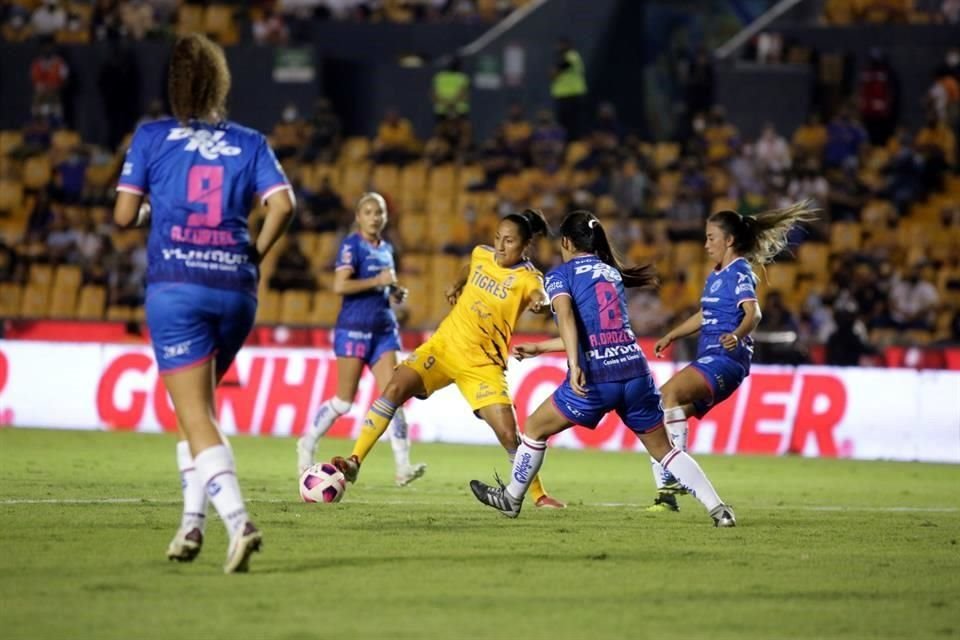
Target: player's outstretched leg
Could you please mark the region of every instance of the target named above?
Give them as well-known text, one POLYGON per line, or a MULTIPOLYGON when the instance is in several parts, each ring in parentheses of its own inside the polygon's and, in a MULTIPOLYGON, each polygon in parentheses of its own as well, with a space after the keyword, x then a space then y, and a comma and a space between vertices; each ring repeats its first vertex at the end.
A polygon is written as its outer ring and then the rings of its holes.
POLYGON ((202 547, 207 507, 208 503, 205 488, 195 467, 189 444, 186 440, 180 440, 176 447, 178 468, 180 472, 184 500, 181 524, 166 552, 168 559, 183 562, 190 562, 198 556, 202 547))
POLYGON ((304 434, 297 442, 297 452, 298 474, 302 475, 305 470, 314 464, 316 449, 319 441, 326 433, 338 418, 351 410, 352 403, 334 396, 321 405, 316 414, 312 423, 304 434))
POLYGON ((395 461, 395 482, 398 487, 403 487, 423 476, 426 471, 426 464, 422 463, 411 464, 410 459, 410 443, 407 423, 403 409, 398 408, 390 424, 390 439, 395 461))

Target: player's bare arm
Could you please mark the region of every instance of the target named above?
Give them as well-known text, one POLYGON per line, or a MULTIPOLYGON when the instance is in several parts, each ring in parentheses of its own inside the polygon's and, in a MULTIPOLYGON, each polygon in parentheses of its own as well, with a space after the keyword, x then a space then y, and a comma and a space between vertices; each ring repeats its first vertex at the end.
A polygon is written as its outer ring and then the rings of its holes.
POLYGON ((571 388, 578 395, 586 397, 586 379, 583 371, 580 367, 579 358, 579 340, 572 298, 568 295, 562 295, 554 298, 553 304, 559 326, 560 336, 567 356, 571 388))
POLYGON ((720 341, 723 347, 729 351, 735 349, 739 343, 741 341, 755 331, 762 317, 762 314, 758 302, 755 300, 745 301, 742 306, 744 313, 744 317, 736 329, 732 333, 721 336, 720 341))
POLYGON ((702 311, 698 311, 676 327, 670 331, 656 343, 654 348, 655 354, 658 358, 662 357, 663 351, 675 341, 682 338, 698 333, 701 327, 702 321, 702 311))
POLYGON ((336 270, 334 277, 333 290, 337 295, 349 295, 363 292, 369 290, 395 286, 397 282, 395 270, 391 269, 383 269, 374 277, 362 279, 352 279, 353 270, 350 268, 341 268, 336 270))
POLYGON ((118 191, 114 209, 114 221, 120 228, 128 228, 141 225, 141 206, 150 206, 143 201, 145 196, 125 191, 118 191))
POLYGON ((462 264, 457 280, 448 287, 444 293, 446 299, 451 306, 455 305, 468 279, 470 266, 469 262, 462 264))
POLYGON ((282 189, 275 192, 266 199, 264 203, 267 210, 263 225, 254 246, 256 255, 255 260, 258 264, 286 231, 294 216, 295 210, 295 202, 291 189, 282 189))

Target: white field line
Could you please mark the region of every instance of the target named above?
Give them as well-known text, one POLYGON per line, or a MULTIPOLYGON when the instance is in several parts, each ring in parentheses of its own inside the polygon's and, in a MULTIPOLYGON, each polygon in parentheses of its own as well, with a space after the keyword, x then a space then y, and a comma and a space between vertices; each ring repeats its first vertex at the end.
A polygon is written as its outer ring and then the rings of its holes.
MULTIPOLYGON (((908 506, 878 507, 851 505, 751 505, 746 510, 760 511, 771 510, 818 512, 932 513, 960 513, 960 507, 912 507, 908 506)), ((180 500, 136 498, 64 499, 13 499, 0 499, 0 506, 33 505, 124 505, 169 506, 182 504, 180 500)), ((397 506, 458 506, 468 502, 465 496, 464 500, 455 501, 393 500, 348 500, 351 504, 397 506)), ((573 505, 572 509, 578 506, 604 508, 640 508, 649 506, 645 503, 630 503, 603 502, 573 505)), ((249 499, 245 502, 253 504, 299 504, 295 499, 249 499)))

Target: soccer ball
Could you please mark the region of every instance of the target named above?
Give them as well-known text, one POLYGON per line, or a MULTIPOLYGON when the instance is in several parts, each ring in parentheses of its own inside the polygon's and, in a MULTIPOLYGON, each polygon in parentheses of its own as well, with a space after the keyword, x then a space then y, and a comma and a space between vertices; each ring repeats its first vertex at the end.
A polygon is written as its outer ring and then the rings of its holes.
POLYGON ((309 503, 335 503, 341 500, 345 492, 346 482, 344 475, 330 462, 316 464, 306 470, 300 478, 299 483, 300 496, 303 501, 309 503))

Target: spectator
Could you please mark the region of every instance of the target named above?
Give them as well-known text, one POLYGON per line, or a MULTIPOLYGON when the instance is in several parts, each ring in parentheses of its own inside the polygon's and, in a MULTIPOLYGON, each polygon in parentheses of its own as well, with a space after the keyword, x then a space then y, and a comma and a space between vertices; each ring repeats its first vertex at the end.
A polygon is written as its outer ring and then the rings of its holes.
POLYGON ((770 173, 781 173, 790 169, 792 160, 790 150, 786 140, 777 133, 772 123, 766 123, 760 137, 754 145, 754 155, 761 170, 770 173))
POLYGON ((507 148, 512 153, 518 157, 525 157, 529 150, 529 146, 533 130, 530 122, 526 119, 523 106, 519 103, 514 103, 509 107, 507 119, 502 128, 503 136, 507 148))
POLYGON ((454 116, 438 121, 435 127, 433 136, 425 145, 424 154, 430 164, 437 165, 461 159, 470 145, 471 133, 469 121, 463 117, 454 116))
POLYGON ((462 60, 457 56, 453 56, 446 69, 438 71, 433 78, 432 98, 435 116, 438 122, 453 117, 466 117, 469 113, 469 101, 470 81, 469 77, 462 69, 462 60))
POLYGON ((89 164, 89 154, 79 149, 72 149, 66 159, 55 167, 54 174, 54 198, 62 202, 69 203, 79 203, 84 191, 86 170, 89 164))
POLYGON ((105 40, 113 34, 119 34, 122 28, 119 0, 97 0, 94 8, 92 20, 93 30, 97 40, 105 40))
POLYGON ((610 102, 602 102, 598 107, 595 121, 590 133, 589 142, 590 152, 576 164, 576 170, 592 170, 604 161, 615 162, 617 152, 620 146, 623 134, 622 128, 618 121, 615 107, 610 102))
POLYGON ((946 23, 954 25, 960 24, 960 0, 944 0, 940 9, 946 23))
POLYGON ((278 291, 295 290, 302 290, 313 291, 317 288, 316 280, 308 260, 302 251, 296 235, 288 235, 286 247, 278 259, 275 271, 269 282, 270 288, 278 291))
POLYGON ((74 13, 68 13, 67 22, 66 27, 56 33, 55 40, 56 44, 69 45, 89 44, 90 40, 90 32, 89 27, 80 16, 74 13))
POLYGON ((40 37, 53 37, 57 31, 66 27, 67 19, 67 13, 57 0, 44 0, 41 5, 34 10, 31 20, 31 24, 34 34, 40 37))
POLYGON ((323 177, 319 191, 314 193, 303 191, 303 207, 299 208, 297 222, 301 230, 315 232, 326 232, 335 231, 340 225, 343 214, 345 210, 341 196, 335 191, 329 177, 323 177))
POLYGON ((941 175, 943 170, 948 166, 953 166, 956 162, 956 140, 951 128, 932 111, 928 115, 925 126, 918 133, 915 140, 916 149, 924 156, 929 178, 926 186, 937 188, 942 184, 941 175))
POLYGON ((960 83, 951 71, 946 65, 942 65, 934 73, 934 81, 928 92, 928 102, 939 120, 950 125, 956 122, 960 108, 960 83))
POLYGON ((704 221, 706 212, 703 203, 690 188, 681 187, 678 192, 677 198, 672 207, 668 208, 667 212, 668 232, 670 240, 674 242, 685 241, 698 241, 702 239, 704 221))
POLYGON ((262 13, 259 18, 255 19, 252 26, 253 37, 256 44, 261 45, 282 46, 287 44, 289 37, 289 31, 284 21, 283 15, 267 7, 262 13))
POLYGON ((27 41, 34 33, 28 23, 27 19, 22 12, 12 12, 8 17, 2 28, 0 35, 5 42, 10 43, 18 43, 27 41))
POLYGON ((868 190, 859 177, 855 169, 848 165, 847 167, 830 169, 827 173, 828 187, 828 195, 827 199, 831 221, 858 221, 868 195, 868 190))
POLYGON ((288 103, 283 109, 280 122, 276 124, 272 133, 273 146, 277 159, 282 161, 298 155, 304 143, 306 125, 300 117, 298 107, 293 103, 288 103))
POLYGON ((339 152, 341 131, 340 119, 334 111, 330 100, 326 98, 318 98, 314 104, 314 111, 307 125, 308 133, 308 140, 304 159, 309 162, 319 161, 329 163, 333 162, 339 152))
POLYGON ((934 326, 936 309, 939 303, 939 297, 935 286, 922 278, 923 268, 919 265, 911 268, 904 279, 896 279, 891 289, 889 298, 891 314, 891 318, 899 329, 917 329, 932 330, 934 326))
POLYGON ((758 328, 763 331, 770 332, 780 332, 785 331, 798 332, 798 325, 793 315, 786 307, 781 292, 777 290, 772 290, 767 293, 763 302, 763 314, 760 324, 758 328))
POLYGON ((795 154, 798 160, 802 158, 814 160, 818 167, 822 161, 822 155, 827 142, 827 129, 822 123, 818 113, 814 112, 808 116, 807 122, 799 127, 795 132, 792 140, 795 154))
POLYGON ((727 120, 726 109, 718 105, 712 108, 704 134, 706 149, 707 159, 711 161, 724 160, 729 159, 738 143, 739 133, 735 126, 727 120))
POLYGON ((754 157, 753 145, 744 144, 741 148, 739 153, 734 156, 729 163, 729 169, 733 182, 734 197, 740 198, 751 195, 763 195, 766 191, 766 184, 759 172, 754 157))
POLYGON ((512 152, 508 146, 504 132, 504 127, 500 127, 495 132, 492 138, 484 142, 480 149, 480 163, 484 170, 485 177, 483 181, 469 186, 470 191, 480 191, 493 190, 501 177, 507 174, 519 172, 523 165, 521 155, 512 152))
POLYGON ((826 207, 829 193, 829 184, 825 177, 817 171, 812 163, 807 163, 796 171, 788 184, 787 193, 790 200, 794 202, 806 200, 811 200, 815 206, 822 209, 826 207))
POLYGON ((569 38, 563 37, 558 40, 556 61, 552 72, 551 93, 554 103, 554 111, 556 120, 565 131, 570 140, 578 140, 583 132, 583 114, 586 104, 587 89, 585 68, 581 56, 573 47, 569 38))
POLYGON ((30 72, 33 88, 33 96, 34 104, 48 104, 62 109, 62 98, 61 94, 69 74, 69 68, 61 56, 57 54, 52 41, 47 41, 42 46, 40 55, 32 61, 30 72))
POLYGON ((614 174, 611 186, 611 193, 620 210, 632 216, 639 216, 643 214, 647 198, 651 188, 649 179, 635 156, 630 156, 614 174))
POLYGON ((566 133, 563 127, 557 124, 552 113, 545 109, 538 112, 535 123, 535 127, 532 134, 530 148, 533 165, 544 170, 551 170, 557 168, 561 163, 566 141, 566 133))
POLYGON ((376 162, 390 164, 405 164, 416 157, 420 143, 415 136, 411 122, 405 118, 401 118, 395 108, 388 108, 378 129, 378 133, 373 145, 373 157, 376 162))
POLYGON ((860 116, 872 145, 883 146, 892 134, 896 125, 898 113, 898 85, 895 73, 882 50, 875 48, 871 50, 869 59, 865 68, 860 75, 858 95, 860 116))
POLYGON ((837 114, 827 127, 827 141, 824 152, 824 159, 826 167, 839 167, 849 163, 857 164, 861 149, 867 138, 863 128, 853 118, 848 107, 841 107, 837 114))
POLYGON ((150 3, 144 0, 128 0, 120 5, 120 20, 128 36, 136 40, 142 40, 150 32, 154 30, 154 10, 150 3))
POLYGON ((876 355, 877 350, 869 344, 856 328, 856 317, 854 313, 841 309, 834 314, 834 320, 836 328, 830 335, 826 343, 826 364, 833 366, 859 366, 865 356, 876 355))

